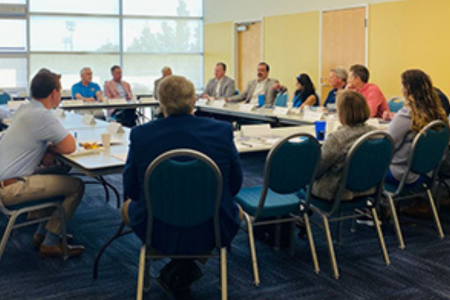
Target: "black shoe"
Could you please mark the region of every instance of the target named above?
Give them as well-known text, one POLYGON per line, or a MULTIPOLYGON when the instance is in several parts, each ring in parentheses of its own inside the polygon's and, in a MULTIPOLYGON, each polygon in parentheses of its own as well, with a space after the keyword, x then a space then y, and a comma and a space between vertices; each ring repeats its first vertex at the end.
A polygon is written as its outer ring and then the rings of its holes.
POLYGON ((179 293, 189 289, 192 284, 203 276, 203 274, 200 269, 193 260, 172 260, 162 269, 158 278, 158 282, 164 290, 179 293))

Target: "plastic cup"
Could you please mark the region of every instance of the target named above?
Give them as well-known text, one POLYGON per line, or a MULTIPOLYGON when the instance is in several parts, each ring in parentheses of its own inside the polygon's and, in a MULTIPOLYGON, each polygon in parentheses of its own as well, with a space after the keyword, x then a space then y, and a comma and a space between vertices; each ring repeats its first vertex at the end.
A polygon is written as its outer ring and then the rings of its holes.
POLYGON ((104 133, 102 134, 101 135, 102 145, 105 149, 109 149, 110 148, 111 140, 111 134, 109 133, 104 133))
POLYGON ((260 107, 264 107, 265 103, 265 95, 258 95, 258 106, 260 107))
POLYGON ((316 139, 319 141, 324 141, 325 137, 326 123, 326 121, 316 121, 315 123, 316 139))

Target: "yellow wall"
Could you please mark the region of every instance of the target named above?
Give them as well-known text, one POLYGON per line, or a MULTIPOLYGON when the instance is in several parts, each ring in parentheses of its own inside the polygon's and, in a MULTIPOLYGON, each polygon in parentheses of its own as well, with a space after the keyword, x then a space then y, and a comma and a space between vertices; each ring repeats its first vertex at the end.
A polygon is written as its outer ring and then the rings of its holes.
POLYGON ((223 62, 227 64, 227 74, 232 77, 234 77, 233 54, 234 26, 232 22, 205 24, 204 31, 204 75, 205 87, 208 80, 214 77, 214 67, 217 62, 223 62))
POLYGON ((265 61, 269 63, 271 67, 271 72, 270 76, 279 80, 288 87, 291 97, 295 88, 296 77, 303 72, 309 74, 316 85, 318 84, 317 80, 319 76, 319 12, 310 12, 307 13, 268 17, 264 19, 264 55, 265 61))
POLYGON ((435 85, 443 89, 446 94, 450 96, 450 19, 447 15, 450 11, 450 0, 410 0, 404 1, 371 5, 370 10, 369 46, 369 65, 372 75, 372 81, 378 83, 387 97, 400 94, 400 76, 403 71, 409 68, 420 68, 431 76, 435 85))
MULTIPOLYGON (((379 85, 388 98, 400 94, 400 76, 403 71, 409 68, 421 68, 431 76, 436 86, 441 88, 450 97, 450 19, 447 14, 450 10, 450 0, 409 0, 376 4, 371 4, 369 8, 369 55, 368 60, 371 73, 371 81, 379 85)), ((292 95, 295 82, 295 76, 300 72, 305 72, 310 74, 314 82, 318 87, 319 67, 319 11, 271 17, 264 18, 264 52, 265 59, 272 67, 271 77, 277 78, 290 89, 292 95)), ((233 59, 233 23, 205 24, 205 78, 210 78, 214 64, 217 60, 223 60, 231 66, 233 59)), ((233 69, 229 74, 233 76, 233 69)))

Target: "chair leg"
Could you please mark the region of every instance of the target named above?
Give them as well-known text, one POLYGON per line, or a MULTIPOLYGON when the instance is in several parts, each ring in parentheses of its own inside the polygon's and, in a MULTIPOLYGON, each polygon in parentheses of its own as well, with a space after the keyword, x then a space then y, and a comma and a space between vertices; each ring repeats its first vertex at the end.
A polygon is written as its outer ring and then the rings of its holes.
POLYGON ((292 221, 291 224, 291 228, 290 245, 290 254, 292 258, 295 254, 295 221, 292 221))
MULTIPOLYGON (((281 226, 283 226, 279 223, 278 222, 275 226, 275 245, 274 249, 277 251, 279 251, 281 248, 281 226)), ((280 218, 278 217, 277 219, 279 220, 280 218)))
POLYGON ((438 229, 439 236, 442 240, 444 237, 444 235, 441 223, 439 217, 434 201, 432 194, 430 190, 431 189, 427 189, 428 198, 429 200, 433 215, 436 225, 437 229, 438 229))
POLYGON ((372 213, 374 221, 377 231, 380 243, 384 257, 386 265, 388 266, 390 265, 390 261, 385 243, 384 237, 382 231, 376 208, 373 207, 372 209, 372 213))
POLYGON ((254 284, 258 287, 260 283, 258 265, 254 239, 252 222, 251 221, 249 215, 244 212, 244 217, 246 221, 248 229, 249 244, 250 248, 252 262, 254 277, 254 284))
POLYGON ((330 257, 333 274, 335 279, 339 279, 339 272, 335 255, 332 237, 331 238, 331 233, 329 224, 328 220, 326 216, 322 216, 323 223, 327 241, 330 257))
POLYGON ((12 215, 10 219, 3 235, 3 237, 0 244, 0 261, 6 247, 7 242, 12 231, 17 217, 16 215, 12 215))
MULTIPOLYGON (((342 239, 343 231, 344 221, 342 220, 337 223, 337 236, 336 241, 338 246, 340 246, 342 243, 342 239)), ((340 214, 341 218, 343 215, 341 212, 340 214)))
POLYGON ((148 294, 150 291, 150 260, 148 259, 147 258, 145 263, 144 278, 144 293, 148 294))
POLYGON ((120 236, 124 228, 125 225, 122 221, 119 227, 119 228, 113 237, 108 240, 101 248, 96 256, 94 263, 93 278, 96 279, 98 278, 98 274, 99 262, 104 252, 109 245, 120 236))
POLYGON ((144 277, 146 261, 146 245, 142 245, 141 247, 140 254, 139 265, 138 276, 137 291, 137 295, 136 299, 138 300, 142 300, 143 298, 144 281, 144 277))
POLYGON ((395 228, 399 244, 399 248, 402 250, 405 249, 405 246, 402 233, 401 230, 398 218, 396 211, 395 205, 391 195, 387 195, 392 216, 394 223, 395 228))
POLYGON ((318 262, 316 250, 314 241, 312 233, 311 226, 309 218, 309 215, 306 213, 304 213, 304 217, 305 225, 307 232, 307 234, 311 251, 312 257, 313 262, 316 275, 317 274, 319 274, 320 270, 319 264, 318 262))
POLYGON ((222 300, 226 300, 228 299, 227 282, 227 252, 226 248, 221 248, 220 258, 221 262, 220 273, 221 271, 221 298, 222 300))

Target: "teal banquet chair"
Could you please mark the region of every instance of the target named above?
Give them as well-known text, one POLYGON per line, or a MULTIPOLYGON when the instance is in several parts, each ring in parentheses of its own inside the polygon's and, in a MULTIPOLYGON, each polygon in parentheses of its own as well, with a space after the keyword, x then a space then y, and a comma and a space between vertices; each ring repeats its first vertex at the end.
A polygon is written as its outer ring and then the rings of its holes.
POLYGON ((288 98, 288 94, 286 93, 279 93, 276 98, 274 102, 274 106, 277 107, 287 107, 288 98))
POLYGON ((408 167, 402 178, 397 186, 388 184, 385 185, 385 190, 384 195, 388 202, 396 231, 400 249, 404 249, 405 246, 396 210, 395 204, 403 200, 424 196, 428 199, 440 239, 444 239, 444 235, 439 217, 433 197, 433 190, 436 185, 438 171, 448 146, 450 134, 448 124, 440 120, 436 120, 424 127, 414 138, 408 162, 408 167), (424 180, 418 184, 407 185, 406 180, 411 172, 420 176, 424 180))
POLYGON ((142 299, 144 290, 148 293, 150 286, 149 268, 151 259, 171 258, 176 259, 186 259, 220 257, 221 291, 222 299, 227 299, 227 254, 226 247, 221 247, 221 240, 219 222, 219 209, 222 196, 222 176, 219 168, 209 157, 197 151, 186 149, 167 151, 154 160, 147 169, 145 176, 144 187, 145 198, 148 214, 146 237, 145 243, 141 246, 138 277, 137 299, 142 299), (196 255, 172 254, 168 255, 152 253, 152 231, 154 218, 170 226, 181 228, 195 227, 212 219, 213 223, 212 231, 215 237, 215 248, 210 254, 200 253, 196 255))
POLYGON ((0 199, 0 212, 8 218, 8 222, 0 243, 0 259, 1 259, 12 231, 15 230, 49 220, 53 217, 49 216, 35 219, 29 221, 17 222, 17 220, 21 215, 40 210, 52 208, 56 209, 59 212, 58 215, 61 220, 61 231, 63 250, 63 259, 66 260, 69 258, 67 249, 66 223, 64 210, 61 204, 63 197, 57 197, 23 203, 17 205, 7 206, 3 203, 2 199, 0 199))
POLYGON ((0 91, 0 105, 2 105, 6 104, 11 100, 11 96, 7 93, 1 90, 0 91))
MULTIPOLYGON (((385 131, 373 131, 364 135, 357 140, 350 149, 346 156, 341 179, 333 201, 315 198, 314 196, 307 197, 304 193, 299 193, 302 199, 302 210, 308 232, 311 232, 311 224, 309 220, 308 213, 311 211, 319 216, 322 221, 328 247, 333 274, 335 279, 339 279, 339 272, 329 225, 332 222, 339 222, 338 242, 340 242, 340 238, 342 231, 342 226, 344 221, 358 218, 364 215, 373 219, 377 230, 379 240, 383 253, 386 265, 390 265, 390 262, 376 209, 378 206, 383 190, 384 179, 390 165, 394 150, 394 144, 392 139, 385 131), (342 193, 346 190, 354 192, 362 192, 374 189, 374 193, 369 197, 360 197, 347 201, 341 200, 342 193), (370 208, 370 213, 364 213, 365 209, 370 208)), ((314 245, 310 251, 315 251, 314 245)), ((316 257, 316 253, 312 253, 313 257, 316 257)))
POLYGON ((390 112, 396 113, 401 109, 403 108, 404 104, 404 99, 400 97, 394 97, 388 101, 388 105, 390 112))
MULTIPOLYGON (((308 134, 298 133, 289 136, 281 140, 272 148, 267 157, 265 167, 264 182, 262 186, 243 188, 235 198, 240 210, 244 217, 247 227, 252 262, 254 277, 254 282, 257 287, 260 283, 258 265, 253 231, 253 227, 265 225, 276 225, 276 246, 279 247, 281 223, 291 223, 291 255, 294 255, 295 224, 299 219, 299 212, 300 201, 296 195, 299 190, 312 183, 320 157, 320 145, 314 137, 308 134)), ((315 270, 318 270, 318 265, 314 259, 315 270)))

